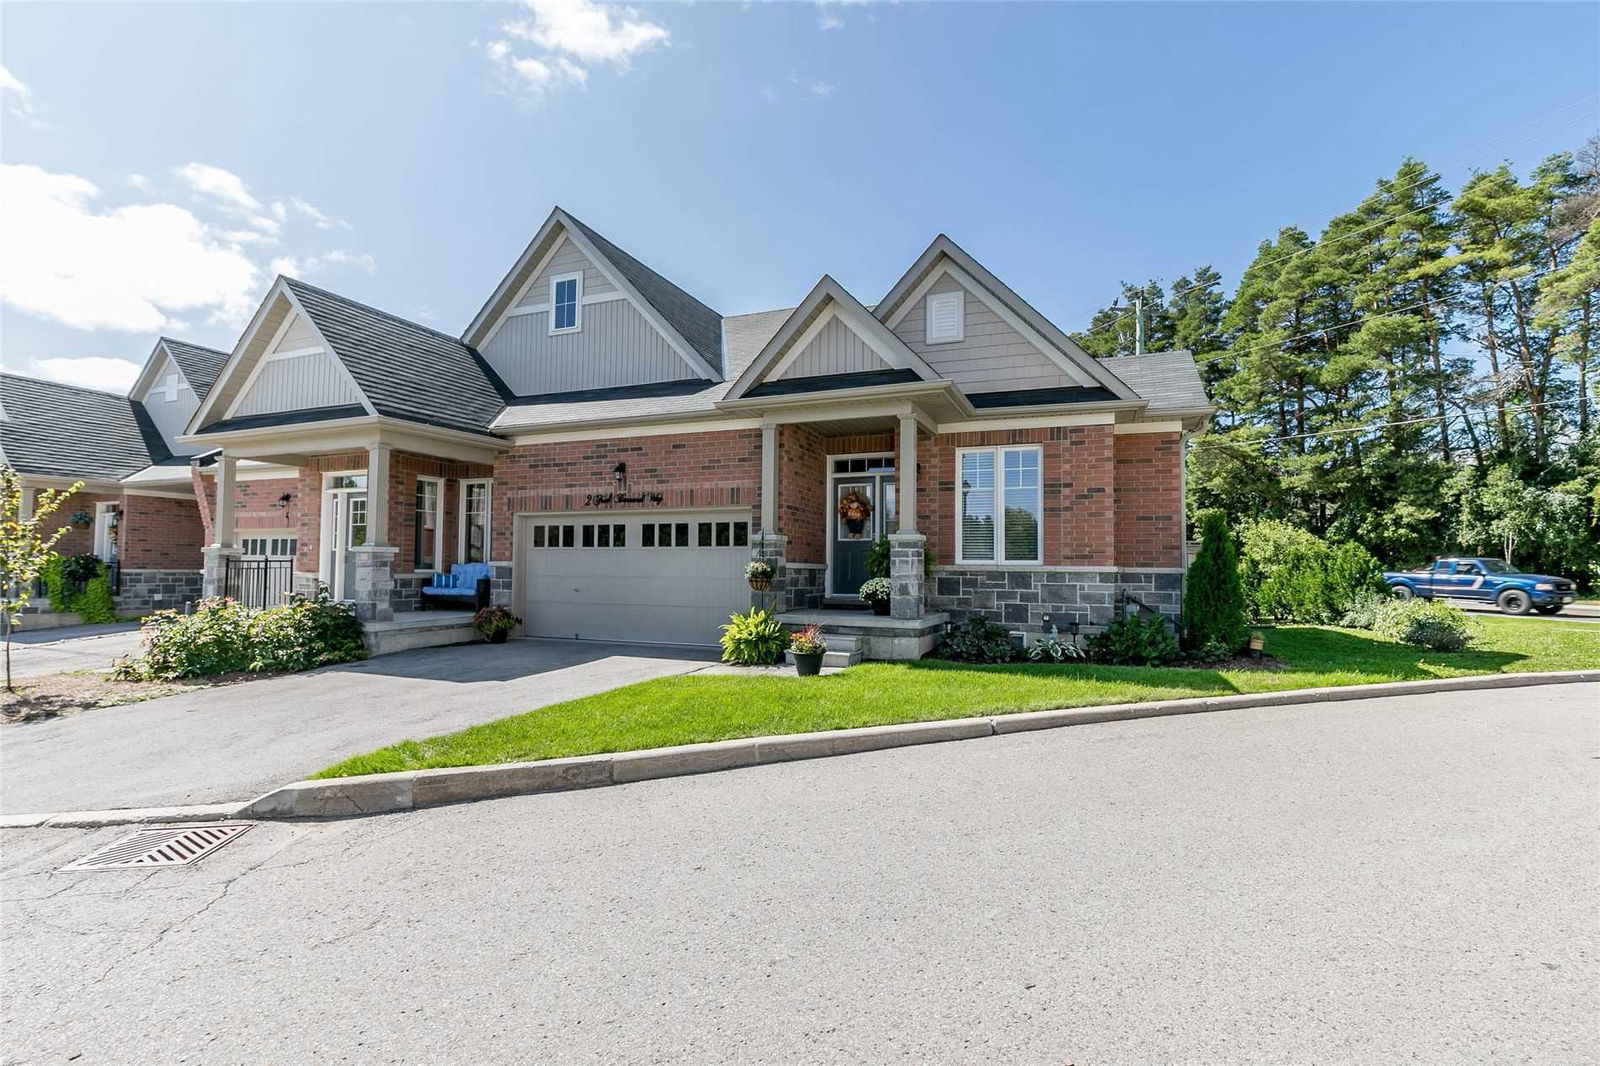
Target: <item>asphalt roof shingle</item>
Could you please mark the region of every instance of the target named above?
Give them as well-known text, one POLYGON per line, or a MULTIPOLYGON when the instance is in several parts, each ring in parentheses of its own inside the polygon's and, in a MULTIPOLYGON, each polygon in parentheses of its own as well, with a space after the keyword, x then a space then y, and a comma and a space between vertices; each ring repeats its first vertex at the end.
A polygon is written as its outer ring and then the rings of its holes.
POLYGON ((475 350, 458 339, 341 296, 287 277, 285 283, 380 415, 473 432, 482 432, 506 404, 504 385, 475 350))
POLYGON ((1151 412, 1204 409, 1211 405, 1193 355, 1185 350, 1103 359, 1103 365, 1147 401, 1151 412))
POLYGON ((228 353, 164 337, 159 340, 177 364, 196 396, 203 398, 215 383, 229 357, 228 353))
POLYGON ((568 214, 568 218, 634 287, 712 368, 721 371, 723 367, 722 316, 606 239, 580 220, 568 214))
POLYGON ((124 396, 11 374, 0 374, 0 461, 21 473, 43 476, 105 480, 120 479, 170 457, 170 453, 142 405, 124 396))

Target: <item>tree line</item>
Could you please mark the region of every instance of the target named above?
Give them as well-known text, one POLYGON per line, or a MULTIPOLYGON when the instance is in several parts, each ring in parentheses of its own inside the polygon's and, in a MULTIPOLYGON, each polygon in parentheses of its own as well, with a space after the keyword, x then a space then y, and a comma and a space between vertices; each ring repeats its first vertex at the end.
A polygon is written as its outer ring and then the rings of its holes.
POLYGON ((1413 565, 1452 550, 1506 556, 1523 569, 1569 573, 1593 584, 1600 575, 1600 433, 1595 416, 1600 366, 1600 137, 1578 151, 1551 155, 1524 177, 1507 165, 1474 173, 1454 195, 1425 163, 1408 157, 1353 208, 1330 219, 1318 235, 1290 225, 1262 243, 1231 294, 1214 268, 1201 265, 1165 287, 1160 279, 1129 285, 1074 338, 1096 357, 1133 355, 1141 323, 1145 352, 1181 348, 1195 352, 1217 411, 1210 433, 1194 441, 1188 458, 1190 514, 1215 506, 1233 517, 1277 518, 1331 540, 1357 540, 1390 566, 1413 565))

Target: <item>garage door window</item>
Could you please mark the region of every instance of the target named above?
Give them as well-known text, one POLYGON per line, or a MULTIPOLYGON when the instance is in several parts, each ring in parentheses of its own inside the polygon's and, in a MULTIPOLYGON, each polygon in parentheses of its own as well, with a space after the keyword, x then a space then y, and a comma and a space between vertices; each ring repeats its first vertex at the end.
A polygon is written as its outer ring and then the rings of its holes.
POLYGON ((533 546, 542 548, 576 547, 576 526, 552 524, 550 525, 538 525, 533 527, 533 546))
POLYGON ((646 523, 642 530, 642 546, 663 548, 690 547, 689 523, 646 523))
POLYGON ((586 524, 581 527, 581 545, 586 548, 598 548, 626 547, 626 527, 622 524, 586 524))
POLYGON ((699 547, 742 547, 748 545, 748 522, 702 522, 698 523, 697 540, 699 547))

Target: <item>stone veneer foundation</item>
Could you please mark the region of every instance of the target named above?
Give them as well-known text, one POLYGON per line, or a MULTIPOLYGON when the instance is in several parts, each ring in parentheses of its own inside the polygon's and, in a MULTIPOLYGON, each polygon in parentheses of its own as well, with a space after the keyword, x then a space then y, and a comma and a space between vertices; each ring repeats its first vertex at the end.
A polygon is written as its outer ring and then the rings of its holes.
POLYGON ((938 568, 928 590, 928 609, 947 612, 958 623, 976 614, 1019 631, 1045 633, 1052 624, 1062 631, 1073 622, 1087 630, 1098 630, 1111 622, 1119 610, 1138 604, 1160 613, 1177 623, 1181 604, 1182 573, 1103 569, 1039 568, 1023 569, 1009 568, 938 568))
POLYGON ((118 614, 140 615, 163 609, 184 610, 187 605, 197 602, 202 598, 203 584, 202 572, 198 570, 186 570, 122 569, 120 573, 120 587, 115 597, 118 614))

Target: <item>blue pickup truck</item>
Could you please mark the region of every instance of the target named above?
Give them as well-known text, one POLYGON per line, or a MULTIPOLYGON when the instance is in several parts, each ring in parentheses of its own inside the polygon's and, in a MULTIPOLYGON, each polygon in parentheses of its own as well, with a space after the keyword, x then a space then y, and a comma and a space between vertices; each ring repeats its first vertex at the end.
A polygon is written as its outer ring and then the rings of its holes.
POLYGON ((1549 615, 1558 613, 1577 596, 1575 582, 1559 577, 1521 573, 1501 559, 1480 557, 1447 557, 1437 559, 1428 567, 1402 572, 1385 572, 1384 578, 1394 595, 1405 600, 1414 597, 1464 599, 1496 604, 1503 613, 1525 616, 1530 610, 1549 615))

